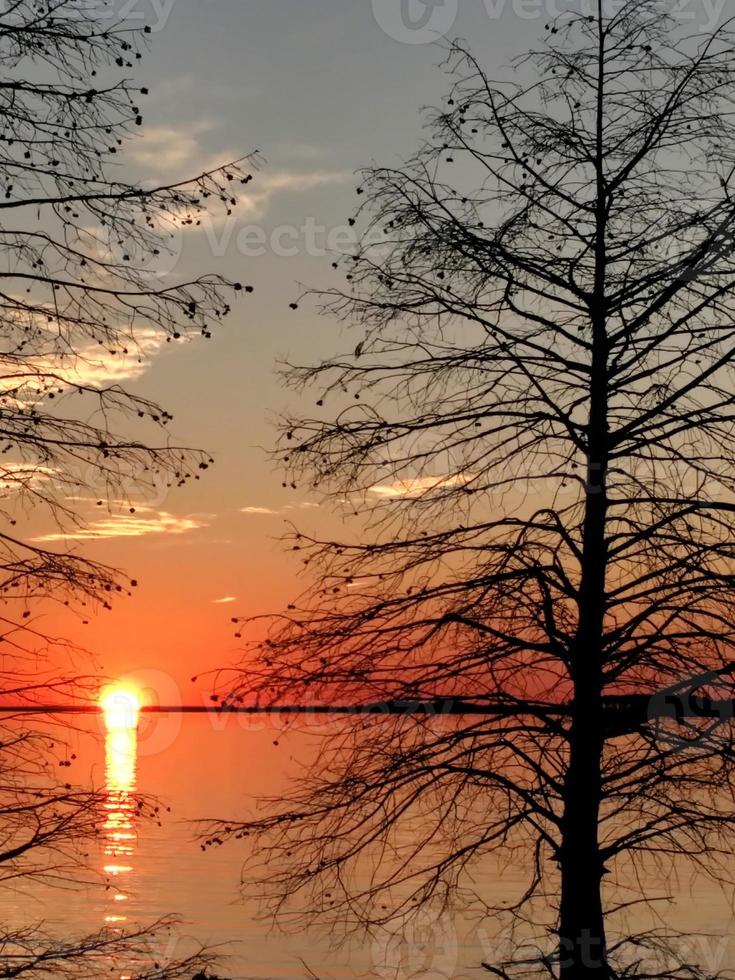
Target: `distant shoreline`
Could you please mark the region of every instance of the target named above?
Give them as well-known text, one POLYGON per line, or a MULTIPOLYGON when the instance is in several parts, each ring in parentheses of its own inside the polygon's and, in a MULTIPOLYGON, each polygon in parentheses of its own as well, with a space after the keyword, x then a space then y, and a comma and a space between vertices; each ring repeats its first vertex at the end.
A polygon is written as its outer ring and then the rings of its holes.
MULTIPOLYGON (((204 705, 154 705, 140 706, 140 714, 252 714, 360 714, 393 715, 433 714, 452 715, 502 715, 508 713, 507 707, 482 704, 459 698, 448 698, 425 701, 408 700, 349 705, 317 705, 281 704, 248 706, 220 704, 204 705)), ((104 708, 99 705, 0 705, 0 715, 27 714, 104 714, 104 708)), ((547 712, 563 715, 569 711, 565 705, 559 705, 557 709, 543 708, 547 712)), ((538 706, 528 705, 528 713, 533 714, 538 710, 538 706)))

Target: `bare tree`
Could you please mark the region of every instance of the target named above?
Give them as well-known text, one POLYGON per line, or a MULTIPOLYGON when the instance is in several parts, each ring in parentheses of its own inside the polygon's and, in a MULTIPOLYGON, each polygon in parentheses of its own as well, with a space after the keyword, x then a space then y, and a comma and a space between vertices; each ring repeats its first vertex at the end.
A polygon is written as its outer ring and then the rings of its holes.
POLYGON ((374 929, 408 919, 433 901, 470 901, 472 870, 494 855, 516 857, 529 869, 528 885, 507 904, 478 896, 500 923, 509 915, 526 943, 537 940, 538 955, 485 964, 495 976, 622 977, 705 977, 714 973, 688 956, 661 965, 676 936, 666 922, 636 928, 671 864, 728 881, 734 821, 732 727, 735 396, 734 360, 734 46, 728 25, 708 36, 684 34, 670 3, 629 0, 589 17, 569 12, 548 27, 545 45, 516 62, 512 80, 496 83, 464 44, 453 44, 447 59, 453 82, 446 104, 430 115, 426 142, 403 167, 370 167, 362 178, 364 244, 342 262, 348 283, 327 291, 323 304, 355 332, 354 351, 288 374, 297 390, 315 390, 318 415, 287 420, 282 439, 289 481, 329 493, 360 521, 352 541, 317 540, 295 533, 292 543, 316 583, 247 655, 228 701, 371 705, 325 740, 316 763, 289 799, 248 820, 215 825, 210 841, 250 835, 256 864, 266 863, 266 891, 284 917, 304 910, 374 929))
MULTIPOLYGON (((237 205, 237 186, 252 179, 239 161, 190 179, 152 188, 124 181, 115 162, 126 140, 143 120, 138 103, 147 90, 134 87, 127 77, 141 53, 142 31, 109 20, 108 7, 71 0, 36 3, 21 1, 6 5, 0 16, 2 83, 0 87, 0 155, 2 282, 3 345, 0 353, 3 466, 1 476, 9 525, 20 496, 51 509, 64 523, 82 521, 73 496, 85 490, 104 501, 107 494, 166 480, 170 486, 188 481, 211 462, 204 454, 183 452, 165 437, 170 417, 164 409, 115 383, 117 361, 134 361, 160 343, 200 334, 208 339, 215 324, 229 312, 229 290, 243 287, 210 274, 185 282, 151 272, 177 230, 198 224, 212 201, 228 213, 237 205), (138 438, 118 429, 121 414, 142 420, 138 438), (161 430, 152 440, 145 424, 161 430)), ((104 600, 111 578, 95 564, 22 541, 7 531, 2 538, 3 592, 7 599, 67 588, 89 590, 104 600)))
MULTIPOLYGON (((132 72, 145 50, 148 30, 118 22, 107 3, 84 0, 11 0, 0 9, 0 456, 0 559, 2 703, 31 705, 67 698, 79 666, 42 660, 57 643, 32 620, 36 600, 57 601, 75 609, 109 607, 113 595, 129 592, 136 582, 64 545, 64 530, 83 538, 91 505, 131 508, 142 492, 185 484, 211 465, 209 455, 177 446, 167 433, 172 416, 152 400, 126 389, 119 379, 135 375, 137 363, 169 341, 208 337, 230 310, 231 295, 253 289, 208 273, 183 281, 160 265, 180 231, 197 225, 212 206, 228 215, 237 206, 239 185, 250 182, 251 157, 157 187, 128 178, 123 149, 142 123, 140 104, 148 92, 131 81, 132 72), (60 533, 34 538, 17 530, 19 517, 31 509, 54 518, 60 533)), ((50 885, 77 879, 83 872, 86 850, 100 837, 100 796, 66 782, 69 755, 53 750, 63 734, 6 717, 0 731, 0 888, 9 889, 34 881, 50 885)), ((131 977, 183 977, 206 967, 213 957, 202 952, 152 965, 156 936, 173 924, 166 920, 136 933, 104 932, 77 939, 51 937, 28 922, 20 931, 6 927, 0 937, 0 976, 99 977, 122 963, 131 977)), ((76 698, 91 694, 86 686, 74 690, 76 698)))
POLYGON ((192 980, 209 980, 205 970, 216 961, 215 953, 202 947, 177 959, 168 954, 176 949, 175 919, 160 919, 154 925, 121 934, 119 930, 108 928, 86 937, 75 940, 64 939, 32 927, 24 930, 8 932, 0 929, 0 978, 22 977, 69 978, 76 980, 96 980, 115 969, 115 964, 124 963, 132 980, 192 980))

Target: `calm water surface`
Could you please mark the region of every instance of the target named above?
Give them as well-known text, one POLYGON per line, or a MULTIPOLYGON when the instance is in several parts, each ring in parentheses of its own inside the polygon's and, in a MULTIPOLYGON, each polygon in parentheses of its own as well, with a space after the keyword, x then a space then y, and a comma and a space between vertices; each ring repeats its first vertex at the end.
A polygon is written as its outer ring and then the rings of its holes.
MULTIPOLYGON (((420 980, 486 976, 479 963, 490 954, 487 936, 478 935, 478 927, 455 917, 435 924, 428 932, 386 952, 384 944, 367 941, 336 950, 319 930, 288 936, 273 931, 254 903, 243 900, 239 887, 240 869, 245 852, 232 845, 203 852, 195 839, 194 819, 210 817, 232 817, 254 810, 257 798, 277 796, 285 790, 288 780, 309 757, 314 736, 298 731, 283 732, 262 721, 232 717, 189 716, 142 721, 141 729, 105 732, 96 718, 83 721, 88 731, 72 733, 68 749, 79 757, 70 771, 79 783, 106 786, 106 810, 101 842, 89 855, 90 868, 100 873, 99 883, 64 891, 34 889, 0 901, 0 912, 7 921, 38 921, 61 934, 91 932, 102 926, 120 929, 148 924, 171 912, 182 918, 179 952, 187 948, 186 935, 206 944, 231 943, 220 970, 225 977, 290 979, 307 975, 302 960, 323 979, 373 975, 420 980), (163 803, 161 826, 138 819, 136 793, 153 794, 163 803)), ((712 889, 687 890, 682 884, 678 911, 666 918, 681 928, 707 930, 725 937, 724 965, 735 966, 732 914, 724 897, 712 889)), ((474 882, 476 889, 493 898, 509 885, 507 870, 474 882)), ((162 956, 172 950, 164 941, 162 956)))

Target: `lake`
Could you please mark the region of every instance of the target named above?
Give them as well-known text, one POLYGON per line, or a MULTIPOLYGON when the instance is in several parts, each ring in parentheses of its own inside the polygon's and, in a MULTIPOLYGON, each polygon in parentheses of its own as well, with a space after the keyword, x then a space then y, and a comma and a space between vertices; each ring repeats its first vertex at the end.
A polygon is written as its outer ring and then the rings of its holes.
MULTIPOLYGON (((0 909, 6 923, 37 921, 60 934, 92 932, 103 925, 115 929, 144 925, 172 912, 183 920, 176 946, 162 939, 160 957, 191 948, 193 941, 209 944, 230 944, 218 972, 225 977, 283 980, 307 976, 307 967, 324 980, 373 975, 420 980, 483 976, 479 962, 491 955, 492 942, 483 926, 454 915, 438 919, 395 945, 379 939, 357 941, 336 950, 325 931, 315 928, 297 935, 280 934, 240 889, 240 871, 245 852, 234 845, 201 851, 193 820, 210 817, 231 818, 252 810, 259 797, 280 795, 301 764, 308 760, 315 735, 296 726, 286 731, 270 719, 235 716, 173 716, 142 719, 140 730, 104 731, 101 719, 84 717, 68 738, 68 752, 77 755, 69 776, 81 784, 106 787, 106 810, 100 843, 89 855, 89 867, 100 876, 85 886, 61 890, 32 888, 0 895, 0 909), (153 794, 162 801, 161 825, 138 819, 136 793, 153 794)), ((733 916, 725 897, 710 887, 680 884, 678 909, 665 917, 679 928, 704 929, 718 935, 701 948, 709 959, 720 958, 723 965, 735 966, 735 942, 730 942, 733 916)), ((475 889, 497 897, 512 882, 513 872, 486 871, 474 881, 475 889)))

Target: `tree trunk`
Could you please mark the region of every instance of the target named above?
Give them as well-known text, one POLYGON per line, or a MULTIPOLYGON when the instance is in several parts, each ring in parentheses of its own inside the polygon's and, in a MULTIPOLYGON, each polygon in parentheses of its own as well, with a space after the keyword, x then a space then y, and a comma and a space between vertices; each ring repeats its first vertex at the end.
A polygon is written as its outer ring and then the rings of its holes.
POLYGON ((565 807, 562 844, 560 853, 561 891, 559 933, 560 980, 600 979, 609 977, 606 954, 605 924, 601 893, 602 868, 598 839, 601 743, 594 730, 599 724, 588 710, 580 710, 579 717, 574 719, 571 737, 570 758, 565 787, 565 807))
POLYGON ((601 886, 603 871, 598 837, 602 781, 601 763, 604 744, 602 701, 603 675, 603 643, 606 602, 607 534, 609 443, 608 410, 608 354, 606 286, 607 258, 606 234, 608 197, 604 169, 605 36, 601 2, 597 2, 598 72, 597 90, 595 283, 590 312, 592 343, 587 434, 587 474, 579 594, 579 619, 571 661, 573 686, 573 716, 569 734, 569 756, 564 788, 564 807, 560 854, 561 888, 558 947, 561 980, 604 980, 609 977, 601 886))
POLYGON ((607 510, 605 397, 592 398, 590 433, 595 432, 590 457, 584 528, 584 544, 580 592, 580 616, 573 658, 574 702, 569 737, 569 756, 564 788, 564 808, 560 854, 561 890, 559 935, 560 977, 564 980, 610 977, 606 956, 605 927, 601 893, 602 866, 598 837, 602 781, 601 765, 604 742, 602 702, 602 644, 605 608, 606 537, 605 528, 607 510))
POLYGON ((599 813, 602 794, 602 775, 601 770, 604 735, 602 703, 603 677, 603 644, 606 597, 607 540, 606 527, 608 505, 607 476, 609 453, 607 411, 607 355, 604 316, 593 316, 593 356, 590 383, 590 412, 588 426, 588 465, 579 596, 579 620, 571 661, 572 680, 574 685, 573 714, 569 735, 569 756, 564 788, 564 808, 560 854, 561 886, 559 934, 560 980, 599 980, 610 976, 606 954, 605 927, 601 893, 602 866, 598 837, 599 813))
POLYGON ((572 680, 574 685, 573 714, 569 735, 569 756, 564 788, 564 808, 560 854, 561 886, 559 934, 560 980, 599 980, 610 976, 606 954, 605 927, 601 893, 602 866, 598 837, 600 804, 602 796, 602 756, 604 741, 602 701, 603 679, 603 644, 606 597, 607 540, 606 527, 608 505, 607 476, 609 454, 607 412, 607 358, 604 316, 593 317, 594 346, 590 385, 590 413, 588 427, 588 465, 579 596, 579 620, 571 661, 572 680))

